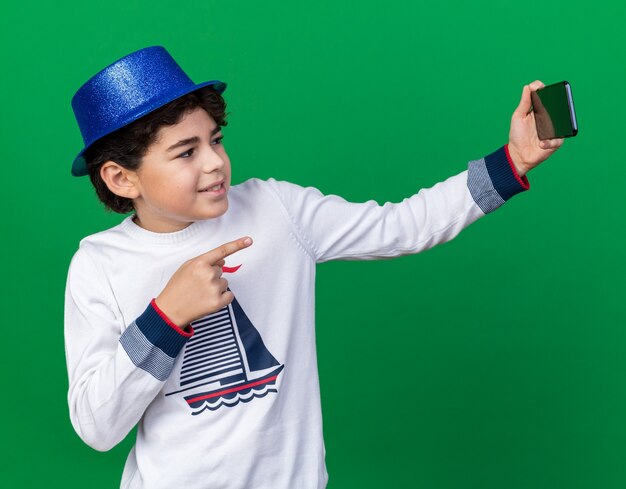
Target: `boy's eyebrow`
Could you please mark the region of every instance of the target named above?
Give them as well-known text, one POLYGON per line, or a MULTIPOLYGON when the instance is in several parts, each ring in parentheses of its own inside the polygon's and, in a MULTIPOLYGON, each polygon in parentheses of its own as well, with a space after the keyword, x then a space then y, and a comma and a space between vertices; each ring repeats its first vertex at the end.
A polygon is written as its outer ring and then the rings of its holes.
POLYGON ((195 144, 199 142, 199 137, 195 136, 193 137, 180 140, 176 143, 169 147, 166 151, 168 152, 180 147, 192 144, 195 144))
MULTIPOLYGON (((200 140, 200 138, 196 136, 180 140, 171 146, 167 148, 166 153, 180 147, 192 144, 197 144, 200 140)), ((211 136, 215 135, 221 130, 221 126, 217 125, 211 132, 211 136)))

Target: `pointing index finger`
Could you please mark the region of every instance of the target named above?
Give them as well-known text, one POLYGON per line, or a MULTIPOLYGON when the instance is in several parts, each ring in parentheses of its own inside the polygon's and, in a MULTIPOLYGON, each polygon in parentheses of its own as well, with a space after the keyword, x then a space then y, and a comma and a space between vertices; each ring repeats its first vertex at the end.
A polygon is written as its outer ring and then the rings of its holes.
POLYGON ((248 247, 252 244, 252 239, 249 237, 244 237, 224 244, 214 249, 209 251, 203 255, 200 255, 212 265, 216 265, 218 262, 222 261, 227 257, 239 251, 248 247))

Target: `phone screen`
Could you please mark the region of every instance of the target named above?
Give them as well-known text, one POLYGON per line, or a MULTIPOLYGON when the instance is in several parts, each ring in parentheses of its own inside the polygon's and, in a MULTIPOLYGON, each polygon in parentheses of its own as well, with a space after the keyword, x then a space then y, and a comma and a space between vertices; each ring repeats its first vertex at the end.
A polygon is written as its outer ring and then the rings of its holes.
POLYGON ((565 81, 547 86, 531 94, 533 107, 539 140, 549 139, 571 137, 576 135, 578 130, 570 84, 565 81))

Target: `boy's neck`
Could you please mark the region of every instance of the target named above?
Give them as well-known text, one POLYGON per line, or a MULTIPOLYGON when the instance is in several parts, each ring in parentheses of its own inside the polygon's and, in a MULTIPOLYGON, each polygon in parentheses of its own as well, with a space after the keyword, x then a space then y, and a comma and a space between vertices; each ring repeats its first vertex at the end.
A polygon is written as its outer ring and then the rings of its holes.
POLYGON ((132 217, 132 221, 138 226, 148 231, 155 233, 172 233, 180 231, 190 226, 194 222, 184 222, 162 221, 153 221, 146 222, 146 219, 142 220, 137 213, 132 217))

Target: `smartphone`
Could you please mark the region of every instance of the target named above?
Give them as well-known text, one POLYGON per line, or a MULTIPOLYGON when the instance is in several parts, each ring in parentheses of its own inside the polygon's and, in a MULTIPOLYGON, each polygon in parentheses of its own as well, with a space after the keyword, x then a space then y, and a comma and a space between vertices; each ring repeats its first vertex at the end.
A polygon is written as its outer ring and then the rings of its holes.
POLYGON ((577 135, 578 131, 578 127, 575 112, 573 99, 570 84, 566 81, 550 85, 531 93, 533 110, 539 139, 543 140, 550 139, 572 137, 577 135))

